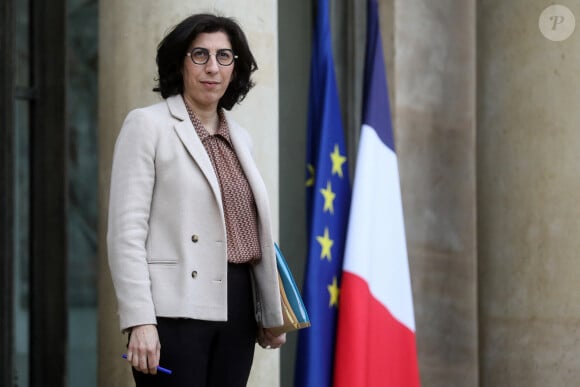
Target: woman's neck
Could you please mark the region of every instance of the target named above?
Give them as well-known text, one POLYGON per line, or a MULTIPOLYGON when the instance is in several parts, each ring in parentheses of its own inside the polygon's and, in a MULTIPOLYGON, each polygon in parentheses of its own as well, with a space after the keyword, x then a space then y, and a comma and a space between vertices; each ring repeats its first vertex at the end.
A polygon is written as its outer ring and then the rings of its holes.
POLYGON ((217 110, 209 111, 198 111, 192 108, 195 114, 208 132, 208 133, 212 135, 216 134, 219 126, 219 118, 217 110))
POLYGON ((193 112, 203 125, 206 130, 213 136, 217 132, 219 125, 219 117, 218 113, 217 106, 207 107, 203 107, 195 104, 190 100, 184 96, 185 101, 193 112))

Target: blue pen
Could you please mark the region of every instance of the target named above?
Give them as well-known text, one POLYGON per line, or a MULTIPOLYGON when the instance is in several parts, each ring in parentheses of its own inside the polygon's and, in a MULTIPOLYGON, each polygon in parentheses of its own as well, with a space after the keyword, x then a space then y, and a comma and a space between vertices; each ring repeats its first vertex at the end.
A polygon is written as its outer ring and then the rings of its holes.
MULTIPOLYGON (((172 373, 172 371, 163 367, 159 366, 156 367, 158 371, 166 374, 171 375, 172 373)), ((127 359, 127 355, 123 353, 122 358, 127 359)))

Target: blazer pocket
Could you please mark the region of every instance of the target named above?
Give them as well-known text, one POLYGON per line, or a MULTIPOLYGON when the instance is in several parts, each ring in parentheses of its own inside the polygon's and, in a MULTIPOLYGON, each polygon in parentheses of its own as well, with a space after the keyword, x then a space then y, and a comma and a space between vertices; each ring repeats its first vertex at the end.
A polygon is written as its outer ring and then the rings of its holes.
POLYGON ((178 261, 176 260, 161 259, 149 258, 147 262, 151 265, 177 265, 178 261))

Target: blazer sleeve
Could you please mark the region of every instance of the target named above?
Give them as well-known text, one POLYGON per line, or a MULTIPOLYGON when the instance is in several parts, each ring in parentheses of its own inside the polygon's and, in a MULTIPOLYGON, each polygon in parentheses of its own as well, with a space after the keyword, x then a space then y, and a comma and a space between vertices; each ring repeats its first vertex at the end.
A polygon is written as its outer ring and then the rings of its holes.
POLYGON ((149 229, 149 220, 151 203, 155 181, 155 151, 157 138, 154 121, 145 110, 140 109, 130 112, 124 122, 115 145, 112 166, 110 190, 107 238, 108 260, 117 299, 121 331, 137 325, 156 323, 155 310, 152 297, 147 259, 146 246, 149 229))

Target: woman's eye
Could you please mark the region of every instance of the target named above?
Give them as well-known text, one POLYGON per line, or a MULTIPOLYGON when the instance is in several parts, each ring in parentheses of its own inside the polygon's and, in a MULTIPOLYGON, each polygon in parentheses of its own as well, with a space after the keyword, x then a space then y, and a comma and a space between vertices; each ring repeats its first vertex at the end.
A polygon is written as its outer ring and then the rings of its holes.
POLYGON ((207 52, 206 52, 203 50, 194 50, 193 53, 194 58, 198 59, 202 59, 207 57, 207 52))
POLYGON ((223 60, 229 60, 232 56, 232 54, 228 51, 218 51, 217 54, 218 57, 223 60))

